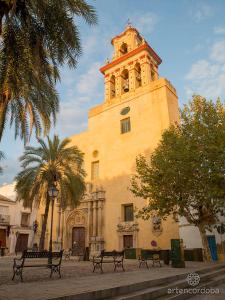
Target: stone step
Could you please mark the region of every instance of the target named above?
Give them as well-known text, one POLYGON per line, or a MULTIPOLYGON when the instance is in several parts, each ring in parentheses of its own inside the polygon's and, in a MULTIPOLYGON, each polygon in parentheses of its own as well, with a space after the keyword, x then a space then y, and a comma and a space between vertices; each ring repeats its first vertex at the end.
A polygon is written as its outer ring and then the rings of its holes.
MULTIPOLYGON (((98 290, 81 293, 68 296, 54 298, 54 300, 67 300, 65 299, 72 300, 92 300, 113 299, 117 299, 117 297, 122 297, 122 295, 130 295, 133 293, 145 290, 151 289, 151 291, 159 289, 155 293, 158 297, 163 296, 167 292, 167 288, 165 288, 164 293, 159 292, 165 285, 169 285, 174 286, 174 282, 182 281, 183 285, 186 284, 186 278, 190 271, 184 269, 184 273, 166 277, 148 280, 141 282, 134 283, 129 285, 121 285, 118 280, 118 286, 111 288, 107 288, 102 290, 98 290)), ((222 273, 225 269, 225 265, 218 264, 220 265, 214 264, 216 265, 209 266, 203 269, 195 270, 198 274, 204 274, 221 271, 222 273)), ((150 299, 149 297, 145 299, 150 299)), ((151 269, 148 270, 151 272, 151 269)))
MULTIPOLYGON (((87 292, 78 293, 50 298, 47 299, 62 300, 98 300, 109 299, 113 300, 126 299, 143 299, 147 300, 152 299, 158 299, 163 296, 167 295, 168 288, 173 288, 178 286, 178 284, 181 289, 187 287, 186 277, 191 272, 187 269, 183 269, 184 273, 178 274, 176 275, 163 277, 130 284, 123 285, 118 281, 118 285, 111 288, 107 288, 99 290, 92 290, 92 287, 89 287, 89 291, 87 292)), ((195 272, 201 275, 202 282, 206 280, 210 280, 210 278, 218 276, 221 274, 225 273, 225 264, 215 264, 207 267, 195 270, 195 272)), ((151 272, 151 269, 147 270, 147 271, 151 272)), ((104 280, 104 276, 102 276, 102 280, 104 280)))
MULTIPOLYGON (((218 276, 215 277, 211 280, 198 285, 197 288, 201 289, 206 288, 211 288, 216 289, 217 286, 222 284, 225 283, 225 274, 218 276)), ((156 300, 183 300, 191 298, 195 296, 195 295, 190 294, 186 293, 188 294, 183 294, 170 296, 168 295, 159 298, 156 300)), ((214 296, 214 294, 211 295, 214 296)))
MULTIPOLYGON (((138 289, 135 291, 122 295, 115 297, 108 298, 108 299, 115 300, 143 300, 158 299, 162 300, 167 299, 179 299, 177 295, 168 295, 168 289, 178 288, 181 289, 187 288, 191 288, 191 286, 187 284, 186 277, 188 273, 187 273, 183 276, 179 276, 174 280, 164 280, 164 282, 161 282, 156 285, 152 286, 148 286, 148 288, 142 289, 138 289)), ((201 283, 214 281, 218 278, 222 277, 222 281, 225 274, 225 267, 221 267, 223 268, 216 268, 207 269, 207 273, 206 270, 196 271, 196 273, 201 274, 201 283)), ((182 299, 184 298, 179 298, 182 299)))

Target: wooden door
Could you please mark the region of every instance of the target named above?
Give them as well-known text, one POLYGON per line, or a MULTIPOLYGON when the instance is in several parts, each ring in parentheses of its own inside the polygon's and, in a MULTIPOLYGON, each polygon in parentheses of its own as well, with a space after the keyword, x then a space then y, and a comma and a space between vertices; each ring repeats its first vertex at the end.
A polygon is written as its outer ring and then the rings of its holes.
POLYGON ((129 248, 133 248, 133 235, 124 235, 123 238, 124 245, 124 249, 129 248))
POLYGON ((29 235, 27 234, 19 234, 17 239, 15 251, 16 253, 21 252, 22 252, 27 249, 28 241, 28 239, 29 235))
POLYGON ((73 255, 80 255, 85 253, 85 228, 83 227, 74 227, 72 231, 72 245, 73 255))
POLYGON ((0 247, 6 247, 6 230, 4 229, 0 229, 0 247))
POLYGON ((217 261, 218 259, 217 251, 217 247, 216 242, 215 235, 209 235, 207 236, 208 244, 210 249, 211 257, 213 261, 217 261))

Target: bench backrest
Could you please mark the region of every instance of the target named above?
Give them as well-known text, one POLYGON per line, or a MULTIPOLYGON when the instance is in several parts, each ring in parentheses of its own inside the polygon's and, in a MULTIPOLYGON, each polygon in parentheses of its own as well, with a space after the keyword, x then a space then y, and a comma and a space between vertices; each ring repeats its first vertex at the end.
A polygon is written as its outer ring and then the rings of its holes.
POLYGON ((116 250, 110 251, 106 251, 102 250, 101 253, 101 257, 122 257, 120 256, 124 257, 124 251, 114 251, 116 250))
POLYGON ((145 259, 149 259, 153 258, 153 254, 155 258, 156 256, 154 255, 160 255, 160 251, 156 250, 146 249, 142 249, 141 252, 141 257, 145 259))
POLYGON ((63 253, 63 250, 62 250, 58 252, 41 251, 29 251, 25 250, 22 255, 22 258, 50 258, 48 257, 56 258, 61 258, 63 253))

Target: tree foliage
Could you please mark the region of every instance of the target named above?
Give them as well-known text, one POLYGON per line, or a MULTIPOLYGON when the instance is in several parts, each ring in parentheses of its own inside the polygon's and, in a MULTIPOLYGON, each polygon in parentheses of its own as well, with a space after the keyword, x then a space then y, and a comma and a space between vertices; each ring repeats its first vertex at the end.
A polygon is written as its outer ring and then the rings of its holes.
POLYGON ((189 223, 199 227, 202 236, 203 244, 206 248, 205 229, 218 221, 219 213, 225 206, 225 109, 224 104, 218 99, 216 103, 209 101, 202 97, 195 95, 190 103, 181 110, 181 117, 180 124, 173 125, 163 133, 162 138, 157 148, 156 148, 149 161, 143 156, 139 156, 136 161, 137 174, 133 176, 131 183, 131 190, 135 195, 149 200, 148 205, 141 210, 138 214, 144 218, 148 218, 153 212, 164 218, 175 211, 181 216, 185 217, 189 223))
POLYGON ((68 139, 61 140, 55 135, 52 141, 48 136, 47 143, 40 139, 39 140, 40 147, 33 147, 29 146, 25 147, 25 153, 20 159, 23 170, 16 176, 16 189, 19 199, 23 199, 24 207, 32 207, 35 200, 38 205, 42 200, 45 204, 45 218, 43 223, 42 238, 41 245, 43 246, 50 202, 48 195, 48 190, 52 185, 56 185, 59 191, 58 200, 62 209, 64 209, 68 207, 73 208, 77 206, 85 191, 85 183, 84 181, 85 173, 82 166, 83 162, 83 155, 76 146, 69 146, 70 140, 68 139))
POLYGON ((95 24, 97 18, 94 8, 83 0, 25 0, 0 0, 0 139, 1 139, 8 117, 11 125, 15 122, 15 136, 19 135, 27 142, 34 127, 38 137, 43 129, 45 134, 49 131, 51 123, 55 121, 58 110, 58 97, 55 87, 55 82, 60 79, 59 72, 59 67, 66 63, 71 67, 75 67, 78 57, 81 53, 81 45, 79 35, 79 31, 75 21, 75 17, 81 17, 89 24, 95 24))

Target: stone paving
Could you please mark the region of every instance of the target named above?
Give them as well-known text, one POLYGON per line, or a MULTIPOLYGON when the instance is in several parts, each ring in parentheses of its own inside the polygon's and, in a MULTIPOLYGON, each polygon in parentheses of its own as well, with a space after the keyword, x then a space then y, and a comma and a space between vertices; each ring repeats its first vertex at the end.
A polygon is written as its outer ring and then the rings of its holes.
POLYGON ((52 299, 59 296, 72 295, 94 290, 99 290, 122 285, 126 285, 147 280, 167 277, 171 275, 180 274, 207 267, 210 263, 206 264, 198 262, 187 263, 185 269, 175 269, 168 266, 163 266, 162 268, 156 267, 148 269, 143 268, 139 270, 137 260, 125 260, 125 266, 126 272, 118 271, 114 273, 112 264, 104 264, 104 274, 96 273, 92 274, 92 266, 91 262, 65 261, 62 262, 62 279, 58 279, 57 275, 52 279, 49 278, 49 270, 44 268, 29 268, 24 270, 24 283, 20 283, 17 279, 14 283, 11 279, 12 275, 12 258, 0 258, 0 300, 41 300, 52 299))
MULTIPOLYGON (((91 275, 95 276, 99 276, 100 272, 99 270, 96 270, 95 273, 92 273, 93 269, 92 263, 88 261, 79 261, 75 258, 73 258, 69 261, 63 260, 61 269, 62 279, 71 278, 78 278, 91 275)), ((54 273, 52 279, 49 278, 50 270, 46 268, 40 268, 34 267, 36 268, 24 268, 23 275, 24 282, 50 281, 54 280, 58 280, 58 275, 54 273)), ((6 257, 4 258, 0 258, 0 284, 15 284, 19 282, 19 278, 13 281, 11 280, 13 272, 12 271, 13 261, 13 257, 6 257)), ((138 265, 136 260, 127 260, 126 263, 126 271, 132 271, 137 270, 138 265)), ((105 273, 113 273, 113 264, 104 264, 103 269, 105 273)), ((34 261, 32 258, 32 264, 34 261)))
POLYGON ((215 287, 218 288, 220 292, 219 294, 215 295, 197 295, 193 297, 189 298, 189 300, 224 300, 225 298, 225 284, 220 285, 215 287))

